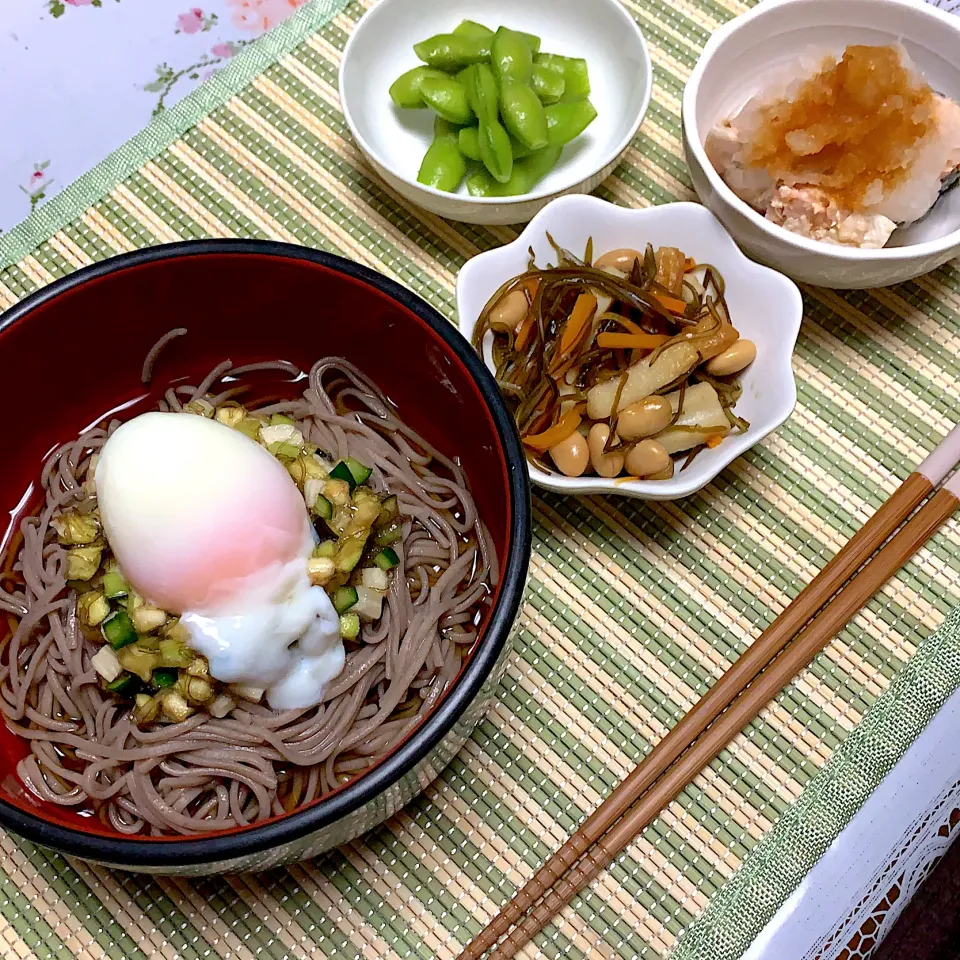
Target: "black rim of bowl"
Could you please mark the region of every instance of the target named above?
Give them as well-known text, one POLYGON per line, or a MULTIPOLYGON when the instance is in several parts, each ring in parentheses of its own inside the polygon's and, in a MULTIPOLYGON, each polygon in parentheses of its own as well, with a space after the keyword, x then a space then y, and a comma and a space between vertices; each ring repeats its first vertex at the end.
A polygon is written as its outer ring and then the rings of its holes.
POLYGON ((223 836, 162 840, 113 838, 55 824, 0 799, 0 824, 30 841, 53 848, 62 853, 119 866, 173 868, 249 857, 295 842, 352 814, 408 774, 447 734, 483 686, 502 651, 519 610, 531 551, 531 503, 526 460, 513 420, 502 399, 494 378, 456 328, 416 294, 370 269, 341 257, 312 249, 274 241, 216 240, 174 243, 123 254, 79 270, 30 295, 0 316, 0 332, 24 318, 36 307, 92 279, 145 263, 185 256, 255 254, 312 262, 366 283, 410 310, 440 337, 470 373, 486 403, 503 448, 512 503, 507 560, 499 595, 482 641, 459 680, 420 728, 376 768, 328 799, 272 822, 223 836))

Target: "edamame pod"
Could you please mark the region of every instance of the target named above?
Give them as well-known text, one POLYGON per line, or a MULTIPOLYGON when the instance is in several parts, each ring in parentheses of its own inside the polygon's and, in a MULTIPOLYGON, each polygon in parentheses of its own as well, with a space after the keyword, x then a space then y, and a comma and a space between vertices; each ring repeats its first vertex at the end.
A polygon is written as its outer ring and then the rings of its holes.
POLYGON ((562 146, 580 135, 597 116, 597 111, 589 100, 580 100, 572 102, 562 102, 551 105, 544 109, 547 122, 547 136, 549 147, 562 146))
POLYGON ((418 66, 404 73, 389 87, 389 95, 397 107, 408 109, 425 108, 426 104, 420 94, 420 86, 423 80, 429 78, 440 78, 448 76, 436 68, 425 66, 418 66))
POLYGON ((480 162, 482 160, 480 150, 478 126, 465 126, 460 129, 458 136, 458 144, 460 151, 467 159, 480 162))
POLYGON ((485 167, 498 182, 503 183, 509 180, 513 169, 513 156, 509 135, 500 122, 496 120, 490 123, 481 123, 478 128, 481 159, 485 167))
POLYGON ((544 64, 558 67, 563 70, 565 82, 565 90, 561 98, 565 101, 576 101, 588 97, 591 91, 587 62, 581 58, 571 58, 554 54, 538 54, 535 58, 535 64, 544 64))
POLYGON ((464 86, 455 78, 444 74, 439 77, 424 77, 420 84, 420 95, 423 101, 441 117, 449 122, 460 125, 470 122, 474 117, 474 113, 469 104, 464 86))
POLYGON ((505 125, 514 138, 532 150, 540 149, 548 144, 548 131, 545 109, 530 84, 505 79, 501 84, 500 93, 500 109, 505 125))
POLYGON ((498 183, 484 170, 474 172, 467 180, 468 193, 472 196, 481 196, 504 197, 517 196, 532 192, 536 185, 557 163, 561 154, 561 147, 548 147, 531 153, 527 158, 515 162, 511 176, 505 183, 498 183))
MULTIPOLYGON (((495 31, 483 25, 471 20, 464 20, 451 32, 455 35, 485 40, 492 40, 495 31)), ((540 51, 541 40, 538 36, 521 32, 516 32, 527 42, 532 54, 536 54, 540 51)))
POLYGON ((436 117, 434 124, 434 139, 424 155, 417 178, 418 182, 448 192, 456 191, 466 173, 466 163, 458 148, 456 127, 441 117, 436 117))
POLYGON ((498 182, 507 182, 512 171, 513 157, 509 135, 499 120, 497 83, 488 64, 475 64, 463 71, 460 78, 466 90, 468 102, 478 119, 478 134, 480 154, 485 167, 498 182))
POLYGON ((470 65, 490 60, 490 41, 478 38, 452 34, 439 34, 415 45, 413 49, 419 59, 431 66, 443 70, 451 71, 470 65))
POLYGON ((528 43, 521 35, 501 26, 497 31, 491 42, 491 66, 498 81, 502 84, 508 80, 526 84, 530 83, 532 77, 533 57, 528 43))
POLYGON ((481 24, 471 20, 464 20, 452 31, 454 35, 470 37, 479 39, 492 40, 495 31, 481 24))
POLYGON ((558 102, 563 95, 565 88, 565 79, 563 71, 546 64, 535 64, 532 69, 531 85, 542 103, 546 105, 558 102))

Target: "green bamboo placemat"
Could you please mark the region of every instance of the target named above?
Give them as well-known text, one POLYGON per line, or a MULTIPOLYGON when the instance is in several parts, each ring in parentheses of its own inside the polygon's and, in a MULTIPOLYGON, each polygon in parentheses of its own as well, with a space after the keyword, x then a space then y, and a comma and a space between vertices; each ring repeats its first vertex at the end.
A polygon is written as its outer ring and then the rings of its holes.
MULTIPOLYGON (((259 875, 191 881, 124 875, 64 860, 6 835, 0 842, 0 942, 10 957, 158 958, 281 957, 450 958, 819 569, 953 423, 960 393, 960 271, 953 265, 894 289, 845 294, 808 288, 805 320, 795 358, 800 403, 789 422, 691 499, 665 504, 541 494, 535 500, 535 554, 520 640, 493 710, 454 763, 420 800, 364 839, 312 862, 259 875)), ((723 958, 737 956, 960 680, 956 618, 937 630, 960 596, 960 530, 954 521, 847 627, 822 656, 709 766, 604 876, 524 953, 528 957, 723 958)), ((450 224, 407 205, 373 178, 351 140, 338 104, 336 76, 341 50, 365 5, 317 0, 0 242, 0 309, 75 268, 125 250, 178 239, 233 235, 276 238, 345 254, 403 282, 452 319, 455 272, 470 256, 515 237, 515 230, 450 224)), ((598 193, 630 207, 693 198, 679 142, 681 88, 711 30, 747 7, 736 0, 628 0, 652 48, 655 88, 649 114, 624 163, 598 193)))

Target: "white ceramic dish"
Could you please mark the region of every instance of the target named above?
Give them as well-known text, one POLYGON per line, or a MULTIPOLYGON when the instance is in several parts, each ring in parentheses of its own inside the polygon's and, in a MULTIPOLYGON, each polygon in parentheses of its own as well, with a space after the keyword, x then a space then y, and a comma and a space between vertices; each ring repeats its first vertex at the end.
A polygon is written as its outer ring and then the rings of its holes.
POLYGON ((771 223, 736 196, 709 163, 702 144, 713 123, 736 112, 760 87, 763 75, 787 63, 810 45, 840 51, 849 44, 888 44, 900 40, 933 88, 946 96, 960 100, 960 18, 941 12, 921 0, 781 0, 761 4, 754 11, 727 24, 712 36, 686 86, 683 98, 683 140, 692 180, 701 200, 718 216, 736 240, 751 255, 797 279, 818 285, 842 289, 884 286, 912 279, 937 267, 960 253, 960 188, 943 196, 931 213, 912 226, 896 231, 888 247, 880 250, 863 250, 829 245, 797 236, 771 223))
POLYGON ((357 24, 344 50, 338 78, 342 107, 353 136, 377 173, 403 197, 440 216, 459 221, 486 224, 524 223, 555 196, 572 192, 585 193, 594 189, 613 169, 635 135, 648 107, 652 86, 651 62, 639 27, 617 0, 523 0, 380 0, 357 24), (599 115, 580 137, 566 147, 556 168, 541 181, 534 192, 510 199, 469 198, 463 186, 460 194, 450 194, 416 183, 420 163, 432 136, 433 112, 429 110, 398 110, 389 98, 387 89, 398 76, 419 64, 412 45, 437 33, 449 32, 464 19, 474 19, 494 29, 501 24, 542 37, 542 51, 586 58, 590 72, 591 96, 599 115))
POLYGON ((503 283, 527 269, 529 247, 533 248, 538 266, 557 262, 546 236, 547 231, 563 248, 582 252, 589 237, 593 237, 595 256, 620 247, 643 249, 647 243, 676 246, 700 262, 716 265, 726 281, 726 297, 732 320, 740 335, 757 343, 758 357, 742 376, 743 395, 735 410, 752 424, 746 433, 730 436, 714 449, 702 451, 690 466, 668 481, 618 481, 592 476, 569 478, 530 466, 531 480, 543 487, 570 494, 611 493, 647 499, 668 500, 690 495, 709 483, 723 468, 786 420, 797 401, 791 360, 802 317, 802 302, 796 284, 780 274, 746 258, 710 211, 694 203, 676 203, 644 209, 626 209, 592 197, 574 196, 560 198, 541 211, 514 242, 473 257, 460 271, 456 288, 460 332, 470 339, 484 306, 503 283))

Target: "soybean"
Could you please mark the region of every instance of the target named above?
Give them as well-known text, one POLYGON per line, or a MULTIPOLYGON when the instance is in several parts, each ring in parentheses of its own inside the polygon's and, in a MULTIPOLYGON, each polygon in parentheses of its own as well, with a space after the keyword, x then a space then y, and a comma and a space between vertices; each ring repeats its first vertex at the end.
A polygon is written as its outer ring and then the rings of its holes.
POLYGON ((466 163, 458 147, 456 128, 442 117, 436 117, 434 127, 434 139, 424 155, 418 174, 418 182, 448 192, 456 192, 466 173, 466 163))
POLYGON ((755 360, 757 355, 757 348, 751 340, 741 338, 722 353, 710 359, 705 366, 706 372, 714 376, 729 376, 742 370, 755 360))
POLYGON ((588 437, 588 446, 591 464, 597 475, 607 478, 613 478, 620 474, 624 466, 624 455, 619 452, 603 452, 610 434, 610 427, 605 423, 596 423, 591 427, 588 437))
POLYGON ((616 432, 621 439, 630 441, 655 435, 667 427, 673 416, 670 402, 661 396, 649 396, 631 404, 620 411, 616 423, 616 432))
POLYGON ((420 87, 423 80, 429 78, 447 78, 447 74, 440 70, 426 66, 418 66, 401 75, 389 88, 389 94, 391 98, 398 107, 406 109, 415 109, 427 107, 420 93, 420 87))
POLYGON ((648 478, 672 468, 672 459, 664 446, 655 440, 647 438, 641 441, 628 450, 625 457, 625 465, 628 473, 632 476, 648 478))
POLYGON ((529 304, 525 293, 521 288, 512 291, 500 300, 490 315, 489 322, 492 327, 506 331, 516 331, 526 317, 529 310, 529 304))
POLYGON ((636 250, 628 248, 620 248, 608 252, 596 260, 593 266, 601 270, 615 269, 628 276, 633 268, 633 263, 638 260, 642 264, 644 259, 643 254, 636 250))
POLYGON ((433 109, 441 118, 458 125, 468 124, 474 117, 474 113, 469 104, 464 86, 455 78, 444 74, 439 77, 424 77, 420 84, 420 94, 424 102, 433 109))
POLYGON ((549 449, 550 456, 559 471, 569 477, 580 477, 585 471, 590 459, 587 441, 579 432, 575 431, 569 437, 549 449))

